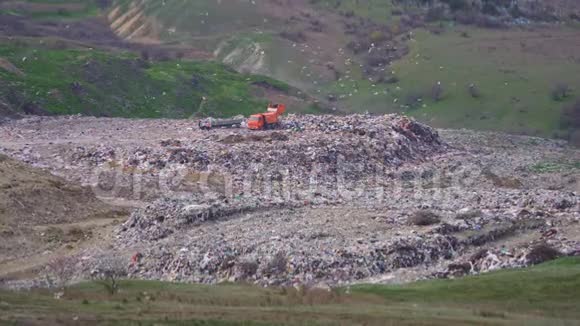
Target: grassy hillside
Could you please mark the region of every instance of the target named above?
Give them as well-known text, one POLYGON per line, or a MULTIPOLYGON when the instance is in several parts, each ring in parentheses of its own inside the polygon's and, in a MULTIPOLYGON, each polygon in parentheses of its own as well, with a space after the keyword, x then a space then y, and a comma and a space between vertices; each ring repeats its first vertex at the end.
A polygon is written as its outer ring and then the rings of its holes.
POLYGON ((68 20, 96 16, 103 9, 107 1, 97 0, 37 0, 17 1, 7 0, 0 3, 0 13, 17 16, 25 16, 34 19, 53 19, 68 20))
POLYGON ((374 85, 370 82, 341 82, 332 86, 331 91, 346 95, 349 107, 377 112, 390 111, 401 111, 438 126, 456 128, 492 130, 532 134, 553 137, 560 128, 562 108, 573 103, 580 98, 580 56, 579 30, 572 28, 542 28, 538 30, 492 30, 463 27, 448 27, 438 36, 423 30, 416 30, 410 43, 411 53, 390 68, 401 81, 392 85, 374 85), (559 85, 564 85, 572 90, 567 98, 554 100, 552 92, 559 85))
POLYGON ((288 85, 264 77, 240 74, 218 63, 173 60, 150 62, 128 52, 107 52, 84 48, 62 48, 60 43, 39 46, 24 42, 2 42, 0 46, 0 100, 8 104, 16 111, 41 114, 75 114, 79 113, 100 116, 185 118, 197 113, 225 116, 252 113, 264 108, 268 99, 254 94, 255 83, 266 83, 283 94, 291 91, 288 85))
POLYGON ((376 22, 388 24, 393 22, 393 10, 401 8, 397 5, 394 5, 392 1, 376 0, 314 0, 310 2, 323 9, 341 12, 350 12, 359 17, 369 18, 376 22))
MULTIPOLYGON (((262 1, 232 1, 227 4, 206 0, 191 2, 177 1, 119 1, 112 19, 118 30, 148 31, 147 36, 163 42, 176 42, 213 51, 218 59, 240 71, 250 71, 274 77, 299 87, 322 100, 329 98, 336 99, 332 105, 349 112, 404 112, 440 127, 469 128, 532 134, 550 137, 562 135, 561 114, 563 108, 578 99, 577 90, 561 101, 553 101, 551 92, 560 84, 575 90, 580 88, 580 43, 580 30, 575 24, 547 26, 526 21, 525 27, 483 28, 474 25, 493 24, 496 15, 517 15, 501 6, 496 14, 489 7, 477 9, 490 14, 470 18, 467 8, 432 13, 425 7, 418 7, 411 1, 388 2, 369 0, 322 0, 286 3, 262 1), (383 51, 384 47, 409 48, 409 53, 387 66, 372 67, 375 73, 369 75, 369 53, 383 51), (397 76, 388 83, 377 81, 375 77, 381 74, 397 76), (348 43, 361 43, 360 52, 354 54, 348 43), (473 26, 458 25, 455 20, 468 22, 473 20, 473 26), (119 13, 133 10, 132 14, 124 16, 119 13)), ((553 13, 538 7, 537 20, 569 19, 578 7, 562 2, 553 13)), ((529 13, 521 19, 534 19, 533 13, 529 13)), ((521 11, 529 8, 522 4, 521 11)))
POLYGON ((94 283, 85 283, 65 290, 63 298, 58 301, 51 292, 40 290, 23 293, 0 291, 0 322, 29 323, 104 323, 110 325, 142 324, 149 325, 189 323, 195 325, 299 325, 308 324, 331 325, 351 324, 378 325, 390 324, 403 325, 487 325, 532 324, 536 325, 575 324, 580 321, 580 313, 577 308, 580 303, 580 259, 566 258, 525 270, 504 271, 456 280, 430 281, 401 286, 362 285, 349 290, 317 290, 261 288, 242 285, 230 285, 208 286, 136 281, 122 282, 120 293, 109 297, 101 285, 94 283))
MULTIPOLYGON (((570 135, 574 130, 562 123, 562 111, 580 99, 580 27, 576 18, 580 6, 573 1, 563 0, 531 6, 525 0, 518 3, 520 11, 513 9, 514 2, 484 8, 454 5, 463 1, 435 1, 436 7, 418 6, 416 1, 336 0, 293 1, 137 0, 85 1, 67 0, 4 1, 0 8, 5 13, 35 22, 34 32, 50 30, 56 22, 76 21, 72 28, 91 31, 100 17, 98 49, 124 40, 142 57, 171 60, 145 67, 136 67, 140 62, 127 53, 114 54, 95 55, 87 69, 101 70, 114 77, 117 70, 124 72, 107 83, 86 82, 82 56, 57 54, 60 50, 54 48, 50 58, 39 59, 45 65, 59 66, 58 71, 71 70, 56 82, 42 77, 43 72, 30 71, 25 77, 15 77, 0 69, 4 82, 8 79, 14 90, 26 84, 23 92, 51 112, 62 113, 84 112, 92 114, 183 117, 199 110, 202 95, 210 100, 201 107, 205 112, 216 115, 245 113, 260 100, 264 92, 253 92, 242 76, 233 74, 215 64, 191 63, 189 59, 214 59, 239 72, 268 76, 303 90, 308 95, 346 112, 403 112, 439 127, 485 129, 552 137, 570 135), (203 83, 216 76, 204 91, 191 86, 191 73, 201 74, 203 83), (78 82, 91 94, 92 100, 70 92, 70 84, 78 82), (563 87, 569 90, 565 98, 553 99, 553 91, 563 87), (46 95, 56 89, 63 94, 60 102, 46 95), (77 67, 65 68, 65 61, 77 67), (137 106, 142 114, 134 114, 137 106), (102 96, 113 92, 114 97, 102 96)), ((2 52, 13 65, 29 69, 30 61, 22 62, 23 51, 10 46, 2 52)), ((68 36, 88 46, 94 46, 91 34, 68 33, 64 23, 55 36, 68 36)), ((309 104, 298 103, 298 110, 309 109, 309 104)))
POLYGON ((556 136, 553 131, 560 129, 561 109, 579 98, 577 92, 573 92, 566 99, 554 100, 552 92, 559 84, 580 91, 580 57, 574 57, 580 53, 579 30, 561 27, 552 29, 544 29, 539 32, 522 30, 496 31, 477 29, 453 28, 441 35, 434 36, 424 32, 418 32, 410 56, 393 66, 401 79, 401 92, 408 103, 410 95, 421 93, 428 103, 426 107, 406 109, 416 116, 446 127, 462 127, 472 129, 497 130, 546 136, 556 136), (441 99, 436 100, 432 90, 439 81, 442 89, 441 99), (475 89, 476 94, 471 94, 470 85, 475 89))

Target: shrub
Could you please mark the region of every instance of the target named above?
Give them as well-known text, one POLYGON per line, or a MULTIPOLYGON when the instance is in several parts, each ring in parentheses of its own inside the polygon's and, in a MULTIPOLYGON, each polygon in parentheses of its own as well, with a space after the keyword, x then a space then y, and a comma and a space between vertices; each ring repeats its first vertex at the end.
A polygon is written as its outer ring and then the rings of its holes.
POLYGON ((391 75, 391 76, 385 79, 384 82, 384 83, 391 84, 395 84, 399 82, 401 80, 395 75, 391 75))
POLYGON ((286 271, 287 265, 288 262, 286 253, 282 251, 278 251, 272 258, 268 263, 266 267, 266 271, 271 274, 278 274, 283 273, 286 271))
POLYGON ((576 131, 572 131, 569 137, 569 141, 573 146, 580 147, 580 130, 574 130, 576 131))
POLYGON ((403 11, 399 9, 392 9, 391 12, 392 15, 395 16, 401 16, 403 13, 403 11))
POLYGON ((355 14, 353 10, 346 10, 348 11, 344 11, 340 13, 342 15, 347 18, 350 18, 355 16, 355 14))
POLYGON ((422 226, 426 226, 436 224, 440 222, 441 220, 439 216, 433 212, 428 210, 421 210, 416 212, 408 218, 408 223, 411 225, 422 226))
POLYGON ((63 50, 68 49, 69 46, 68 45, 65 41, 60 40, 56 40, 54 43, 54 44, 53 48, 59 50, 63 50))
POLYGON ((557 83, 553 88, 551 94, 552 99, 556 101, 562 101, 569 97, 571 92, 571 89, 567 84, 563 83, 557 83))
POLYGON ((70 283, 73 279, 75 275, 76 269, 76 265, 78 261, 76 257, 68 256, 63 256, 52 259, 45 268, 44 272, 44 276, 48 287, 52 287, 62 289, 70 283))
POLYGON ((481 216, 482 215, 482 211, 480 210, 468 210, 464 211, 460 211, 456 216, 456 219, 461 220, 470 220, 481 216))
POLYGON ((440 82, 438 82, 432 86, 431 91, 431 96, 433 100, 437 102, 442 100, 443 99, 444 91, 443 87, 440 82))
POLYGON ((312 31, 317 32, 322 32, 324 29, 324 25, 320 20, 314 19, 310 21, 310 23, 311 25, 309 29, 312 31))
POLYGON ((371 42, 377 43, 385 40, 386 39, 386 35, 381 31, 376 30, 378 31, 374 31, 370 34, 370 38, 371 42))
POLYGON ((528 263, 535 265, 541 263, 559 258, 562 254, 557 250, 550 246, 546 244, 541 244, 536 246, 528 253, 527 257, 528 263))
POLYGON ((111 0, 96 0, 97 5, 100 9, 104 9, 110 6, 111 4, 111 0))
POLYGON ((493 183, 493 185, 500 188, 519 189, 523 186, 522 182, 518 179, 513 177, 508 177, 500 176, 494 173, 488 168, 487 168, 482 171, 482 175, 493 183))
POLYGON ((246 279, 251 277, 255 275, 257 271, 259 266, 257 262, 252 260, 248 260, 246 261, 242 261, 236 264, 236 268, 235 266, 237 272, 241 278, 246 279))
POLYGON ((412 109, 418 108, 421 104, 423 102, 423 98, 421 94, 415 93, 410 93, 405 97, 404 104, 405 105, 412 109))
POLYGON ((476 20, 475 22, 477 26, 487 28, 501 28, 505 27, 505 25, 500 19, 493 17, 482 15, 478 15, 476 16, 476 20))
POLYGON ((429 32, 435 35, 440 35, 444 33, 445 31, 444 27, 438 26, 432 26, 428 28, 429 32))
POLYGON ((304 32, 300 31, 284 31, 280 33, 281 37, 296 43, 303 43, 307 41, 307 38, 304 32))
POLYGON ((483 14, 491 15, 495 16, 500 15, 500 11, 496 5, 492 3, 486 2, 483 6, 481 10, 483 14))
POLYGON ((445 8, 441 6, 435 6, 437 7, 433 7, 429 8, 425 16, 425 20, 428 22, 431 22, 443 20, 446 18, 445 15, 445 8))
POLYGON ((65 16, 63 17, 70 16, 71 16, 71 14, 67 9, 63 8, 59 8, 57 11, 57 14, 60 16, 65 16))
POLYGON ((382 54, 377 51, 375 51, 369 55, 366 59, 366 62, 368 66, 373 67, 381 67, 387 65, 389 62, 389 58, 386 56, 382 54))
POLYGON ((469 8, 469 2, 466 0, 442 0, 442 2, 448 4, 450 9, 453 11, 457 11, 464 10, 469 8))
POLYGON ((144 61, 149 61, 150 57, 150 54, 148 50, 145 49, 140 52, 141 59, 144 61))
POLYGON ((454 19, 458 22, 465 25, 469 25, 476 24, 477 19, 478 21, 477 14, 475 13, 470 11, 468 12, 459 12, 454 15, 454 19))
POLYGON ((468 91, 471 97, 473 98, 477 98, 481 97, 481 94, 477 85, 472 83, 468 87, 468 91))
POLYGON ((352 41, 347 44, 347 48, 351 50, 354 54, 358 54, 362 52, 362 51, 366 51, 369 49, 370 45, 371 44, 365 41, 352 41))

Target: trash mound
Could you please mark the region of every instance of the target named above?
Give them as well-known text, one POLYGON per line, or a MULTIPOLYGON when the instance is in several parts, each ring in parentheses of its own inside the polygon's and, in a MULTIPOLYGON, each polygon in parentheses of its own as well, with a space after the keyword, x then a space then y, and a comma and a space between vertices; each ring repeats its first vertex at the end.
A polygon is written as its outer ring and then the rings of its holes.
POLYGON ((576 240, 563 239, 551 240, 543 239, 529 245, 515 248, 510 248, 504 247, 498 248, 480 249, 466 259, 456 261, 448 265, 444 272, 435 272, 433 276, 441 278, 460 277, 467 275, 475 275, 505 269, 523 268, 549 261, 562 257, 571 256, 580 256, 580 241, 576 240))
POLYGON ((300 284, 313 285, 323 282, 329 284, 346 284, 402 268, 412 267, 450 257, 454 243, 452 237, 437 235, 427 239, 412 236, 396 239, 379 247, 361 251, 353 248, 308 248, 296 245, 302 249, 291 252, 281 248, 286 246, 279 244, 280 239, 272 239, 268 243, 256 239, 256 243, 200 242, 193 245, 187 245, 176 251, 162 243, 152 244, 142 252, 135 254, 134 263, 130 271, 130 277, 204 283, 211 284, 225 281, 232 282, 250 282, 264 286, 279 285, 287 286, 300 284))
POLYGON ((195 130, 197 134, 186 140, 164 140, 157 146, 140 146, 125 148, 104 145, 97 147, 76 147, 71 160, 76 163, 98 165, 114 160, 125 168, 134 168, 147 171, 164 169, 170 166, 183 166, 196 171, 227 173, 238 175, 268 171, 292 170, 293 178, 307 178, 315 165, 325 165, 328 172, 336 171, 336 166, 342 164, 358 164, 363 168, 347 174, 347 178, 359 178, 369 173, 371 168, 398 166, 407 162, 426 160, 430 155, 443 151, 446 146, 442 143, 436 130, 406 117, 395 115, 372 116, 368 115, 331 116, 291 115, 284 120, 289 129, 262 132, 243 129, 233 131, 215 130, 206 132, 195 130))
MULTIPOLYGON (((334 187, 338 176, 348 181, 359 181, 365 178, 373 178, 386 170, 393 169, 407 163, 424 162, 434 155, 444 153, 449 147, 441 141, 436 130, 411 119, 397 115, 384 115, 380 116, 362 115, 334 116, 292 115, 286 117, 280 129, 271 131, 254 131, 246 129, 213 129, 209 131, 199 130, 193 123, 177 121, 173 127, 167 122, 131 121, 127 123, 139 130, 152 130, 151 134, 160 133, 162 138, 149 141, 105 142, 95 145, 82 144, 58 153, 66 156, 67 164, 87 172, 79 175, 83 183, 92 184, 95 171, 102 170, 103 189, 114 188, 115 192, 101 197, 115 197, 149 202, 167 195, 168 190, 172 192, 204 192, 200 187, 209 187, 214 192, 226 192, 224 188, 231 185, 233 193, 249 192, 242 190, 245 184, 283 182, 296 191, 306 190, 314 177, 319 184, 334 187), (162 128, 173 128, 184 130, 179 138, 165 138, 166 133, 162 128), (134 175, 139 175, 140 187, 136 187, 134 175)), ((250 192, 255 196, 264 190, 253 187, 250 192)), ((24 153, 17 153, 24 159, 35 160, 24 153)), ((126 125, 119 128, 129 129, 126 125)))
POLYGON ((186 200, 182 198, 161 198, 141 209, 135 210, 121 228, 119 233, 124 240, 124 244, 146 240, 154 241, 162 239, 179 231, 184 231, 201 223, 212 221, 237 214, 245 213, 260 209, 264 210, 279 207, 289 207, 291 203, 267 201, 256 198, 246 198, 242 200, 230 199, 214 194, 203 197, 192 194, 192 198, 186 200))
MULTIPOLYGON (((118 232, 118 247, 137 252, 130 273, 131 277, 177 281, 208 283, 243 281, 262 285, 331 284, 347 284, 397 272, 402 269, 414 268, 423 269, 422 275, 417 278, 446 277, 481 273, 502 268, 516 268, 530 265, 562 255, 580 254, 580 240, 575 234, 580 216, 576 211, 576 205, 562 209, 551 200, 536 200, 533 204, 516 209, 512 204, 501 207, 492 202, 475 208, 432 208, 432 214, 439 217, 432 225, 410 225, 408 218, 427 211, 415 208, 421 203, 420 199, 411 205, 396 208, 392 205, 365 208, 350 204, 307 206, 297 201, 277 202, 255 197, 236 200, 214 197, 190 199, 162 199, 134 213, 118 232), (544 242, 555 249, 533 249, 544 242), (519 238, 530 238, 532 242, 522 245, 519 238)), ((575 196, 569 194, 561 199, 576 203, 575 196)))

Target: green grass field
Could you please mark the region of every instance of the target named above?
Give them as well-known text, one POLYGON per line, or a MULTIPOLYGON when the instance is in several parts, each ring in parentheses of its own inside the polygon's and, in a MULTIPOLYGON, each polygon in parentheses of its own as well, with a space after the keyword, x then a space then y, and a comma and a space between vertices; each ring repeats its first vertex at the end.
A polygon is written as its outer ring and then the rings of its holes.
POLYGON ((0 13, 18 16, 24 16, 33 19, 43 20, 50 19, 55 19, 65 21, 97 16, 101 11, 97 5, 97 1, 75 0, 27 0, 19 4, 25 3, 25 5, 16 5, 14 9, 10 9, 2 10, 0 6, 0 13))
POLYGON ((0 291, 0 322, 43 324, 83 322, 116 325, 136 324, 147 325, 173 324, 204 325, 302 325, 306 324, 327 325, 475 325, 505 325, 509 324, 542 325, 574 325, 580 322, 580 258, 565 258, 527 269, 503 271, 454 280, 434 280, 399 286, 365 285, 332 290, 263 288, 246 285, 229 284, 210 286, 141 281, 126 281, 122 283, 120 292, 113 296, 108 295, 102 286, 96 283, 85 283, 66 289, 63 299, 54 299, 53 293, 45 290, 35 290, 28 292, 14 292, 0 291))
POLYGON ((537 31, 511 30, 487 30, 463 27, 448 27, 442 35, 434 35, 424 30, 416 30, 410 43, 411 53, 391 67, 401 82, 393 85, 374 85, 365 81, 332 86, 330 90, 344 94, 354 94, 346 99, 349 107, 376 112, 396 112, 401 111, 440 127, 495 130, 552 137, 560 128, 560 117, 562 108, 579 98, 578 91, 580 84, 580 61, 575 56, 580 49, 580 45, 576 40, 580 32, 575 28, 541 29, 537 31), (569 98, 559 102, 552 99, 551 92, 558 83, 567 85, 574 90, 569 98), (442 100, 435 101, 432 96, 432 89, 439 81, 443 90, 442 100), (472 97, 468 89, 470 84, 475 84, 480 97, 472 97), (421 101, 408 105, 412 98, 421 98, 421 101))
POLYGON ((0 57, 7 60, 21 72, 0 68, 0 98, 21 112, 26 103, 33 102, 49 113, 56 114, 83 114, 101 116, 150 118, 158 117, 185 118, 197 113, 219 116, 227 116, 253 113, 265 107, 267 99, 254 96, 252 92, 252 83, 265 82, 277 88, 283 93, 289 91, 288 85, 262 76, 240 74, 220 64, 213 62, 199 62, 172 60, 152 63, 145 62, 132 53, 104 52, 86 48, 68 49, 61 49, 57 46, 42 46, 21 42, 0 42, 0 57))
MULTIPOLYGON (((335 82, 319 77, 322 70, 311 63, 322 59, 313 47, 305 50, 279 38, 277 34, 284 25, 265 23, 272 19, 268 14, 252 10, 252 3, 238 2, 228 7, 213 1, 184 2, 174 1, 174 5, 162 5, 157 2, 146 2, 146 12, 164 25, 176 27, 174 33, 162 33, 163 40, 184 42, 212 50, 220 46, 219 59, 224 61, 233 52, 235 59, 229 64, 239 68, 244 60, 257 61, 252 44, 258 45, 265 52, 265 59, 257 68, 260 72, 299 87, 322 99, 331 94, 341 97, 337 105, 347 112, 361 112, 368 111, 378 113, 403 112, 439 127, 493 130, 553 137, 562 133, 560 122, 562 109, 579 98, 580 80, 580 48, 578 27, 561 25, 557 26, 514 27, 509 29, 485 29, 455 25, 449 21, 441 23, 443 33, 436 35, 424 29, 414 29, 411 41, 407 42, 411 49, 411 53, 389 67, 401 81, 396 84, 382 84, 374 85, 365 78, 356 64, 342 71, 343 80, 335 82), (571 96, 563 101, 552 100, 551 93, 557 84, 565 84, 574 90, 571 96), (432 97, 432 89, 439 81, 443 90, 443 99, 436 101, 432 97), (479 97, 473 97, 468 89, 472 83, 479 97)), ((379 24, 395 25, 400 17, 392 15, 392 10, 400 7, 373 0, 320 0, 309 2, 313 8, 336 13, 352 11, 355 16, 367 18, 379 24)), ((335 39, 344 46, 349 40, 345 34, 343 39, 335 39)))
MULTIPOLYGON (((428 119, 437 125, 469 128, 474 129, 488 129, 515 132, 525 132, 546 136, 552 136, 552 132, 559 129, 560 113, 564 103, 555 101, 551 98, 551 92, 557 83, 563 83, 573 88, 580 84, 580 63, 569 58, 580 49, 580 45, 575 39, 579 34, 577 30, 562 28, 555 30, 546 29, 540 33, 514 30, 505 32, 467 29, 469 38, 461 37, 464 28, 455 28, 440 36, 429 35, 425 32, 418 33, 410 56, 395 65, 394 69, 402 79, 401 88, 406 89, 423 90, 428 93, 433 85, 440 81, 445 92, 441 101, 428 103, 428 107, 417 110, 414 115, 428 119), (475 84, 480 94, 480 98, 473 98, 468 91, 468 87, 471 83, 475 84)), ((574 100, 573 96, 564 102, 570 102, 574 100)))
POLYGON ((391 23, 393 19, 392 10, 396 8, 391 1, 377 0, 313 0, 312 3, 322 8, 333 10, 339 12, 351 12, 356 16, 370 19, 375 22, 387 24, 391 23))

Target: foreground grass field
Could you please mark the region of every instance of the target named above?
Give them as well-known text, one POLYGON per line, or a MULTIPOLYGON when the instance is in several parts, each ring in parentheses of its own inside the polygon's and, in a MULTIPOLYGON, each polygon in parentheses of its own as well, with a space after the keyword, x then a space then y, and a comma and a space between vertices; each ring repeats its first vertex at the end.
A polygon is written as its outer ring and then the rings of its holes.
POLYGON ((580 258, 565 258, 524 270, 503 271, 455 280, 426 281, 404 286, 361 285, 348 289, 329 290, 319 289, 267 289, 243 285, 230 285, 208 286, 139 281, 124 281, 120 292, 114 296, 107 295, 103 287, 95 283, 84 283, 67 289, 62 299, 54 299, 54 293, 44 290, 17 293, 4 291, 0 292, 0 324, 72 324, 143 325, 176 324, 201 325, 232 325, 309 324, 326 325, 349 324, 382 325, 500 325, 515 324, 538 325, 580 325, 580 258))

